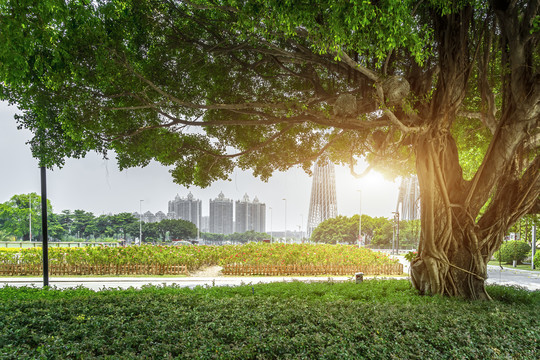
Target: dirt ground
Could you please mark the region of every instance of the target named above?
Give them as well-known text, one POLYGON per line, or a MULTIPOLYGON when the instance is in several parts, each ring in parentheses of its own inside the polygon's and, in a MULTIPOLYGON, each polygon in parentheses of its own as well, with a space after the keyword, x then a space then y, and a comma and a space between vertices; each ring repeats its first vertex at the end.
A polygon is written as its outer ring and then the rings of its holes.
POLYGON ((190 274, 190 276, 199 277, 211 277, 222 276, 221 271, 223 268, 220 266, 211 266, 204 268, 200 269, 197 271, 190 274))

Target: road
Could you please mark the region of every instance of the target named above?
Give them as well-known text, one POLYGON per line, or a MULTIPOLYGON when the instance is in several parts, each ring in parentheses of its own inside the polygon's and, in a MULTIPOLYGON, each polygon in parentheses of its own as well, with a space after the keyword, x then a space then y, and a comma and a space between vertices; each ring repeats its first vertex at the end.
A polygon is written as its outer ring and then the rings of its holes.
MULTIPOLYGON (((261 276, 255 277, 232 277, 219 276, 215 277, 83 277, 55 277, 49 279, 49 286, 61 289, 70 288, 81 286, 94 290, 101 290, 107 288, 119 288, 126 289, 131 287, 136 288, 140 288, 145 285, 164 285, 169 286, 175 284, 182 287, 209 286, 237 286, 247 284, 251 284, 277 282, 288 282, 298 280, 307 282, 314 281, 327 281, 329 277, 265 277, 261 276)), ((0 286, 25 286, 42 287, 44 279, 35 277, 30 278, 18 277, 5 278, 0 278, 0 286)), ((330 277, 333 281, 345 281, 351 279, 351 277, 341 276, 330 277)))
POLYGON ((532 271, 513 269, 506 268, 502 269, 498 266, 488 265, 488 276, 487 283, 492 284, 511 285, 524 287, 530 290, 540 290, 540 272, 536 271, 532 271))

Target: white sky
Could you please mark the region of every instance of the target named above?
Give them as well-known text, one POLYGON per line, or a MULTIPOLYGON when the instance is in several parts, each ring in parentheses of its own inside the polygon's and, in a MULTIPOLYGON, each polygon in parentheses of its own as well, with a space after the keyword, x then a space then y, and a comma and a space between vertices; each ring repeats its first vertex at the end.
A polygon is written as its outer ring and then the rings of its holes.
MULTIPOLYGON (((166 167, 154 162, 144 168, 134 168, 119 172, 115 159, 105 160, 93 152, 83 159, 67 159, 65 167, 47 172, 48 197, 51 201, 54 212, 78 209, 92 212, 96 215, 112 213, 139 211, 139 200, 143 200, 142 211, 167 212, 167 203, 178 194, 184 198, 190 190, 203 204, 203 216, 208 215, 208 200, 217 197, 221 190, 226 197, 235 200, 241 199, 246 192, 252 200, 255 196, 267 206, 267 231, 283 231, 285 222, 285 202, 282 198, 287 198, 287 230, 298 230, 300 224, 305 231, 311 191, 311 178, 300 169, 294 168, 286 172, 276 172, 266 184, 249 173, 237 169, 232 176, 232 181, 219 181, 204 190, 196 187, 185 188, 174 183, 166 167)), ((24 144, 32 137, 28 130, 17 130, 14 116, 16 109, 0 102, 0 203, 9 200, 12 195, 33 192, 40 194, 40 175, 37 160, 32 157, 29 145, 24 144)), ((355 179, 345 167, 336 167, 336 188, 339 214, 349 216, 358 214, 360 206, 360 189, 362 185, 362 212, 371 216, 391 217, 391 212, 395 211, 399 181, 389 182, 377 173, 372 173, 361 180, 355 179)))

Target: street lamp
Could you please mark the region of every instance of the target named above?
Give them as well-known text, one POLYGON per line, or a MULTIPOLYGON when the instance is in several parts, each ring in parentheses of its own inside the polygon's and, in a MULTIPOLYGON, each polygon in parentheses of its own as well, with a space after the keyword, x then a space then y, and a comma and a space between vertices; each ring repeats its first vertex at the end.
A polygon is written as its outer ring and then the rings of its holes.
POLYGON ((300 215, 301 219, 301 226, 300 230, 301 234, 300 233, 301 237, 301 243, 305 242, 304 241, 304 237, 303 224, 303 214, 300 215))
POLYGON ((359 209, 359 230, 358 245, 359 247, 363 245, 365 245, 364 244, 361 232, 362 228, 361 220, 362 212, 362 190, 358 190, 360 194, 359 209))
POLYGON ((288 199, 284 198, 281 200, 285 201, 285 209, 284 213, 285 217, 285 243, 287 243, 287 200, 288 199))
POLYGON ((394 247, 395 249, 395 254, 399 254, 399 211, 395 211, 397 212, 392 212, 394 215, 394 232, 392 232, 396 235, 392 238, 394 239, 393 244, 393 252, 391 253, 394 253, 394 247))
POLYGON ((32 194, 30 194, 29 207, 29 240, 31 243, 32 239, 32 194))
POLYGON ((200 200, 197 200, 197 233, 197 243, 199 242, 200 234, 200 218, 199 214, 200 210, 200 200))
POLYGON ((272 224, 272 207, 269 207, 270 213, 270 227, 271 243, 273 243, 273 239, 272 224))
POLYGON ((139 246, 143 245, 142 244, 142 202, 145 200, 140 200, 140 229, 139 246))

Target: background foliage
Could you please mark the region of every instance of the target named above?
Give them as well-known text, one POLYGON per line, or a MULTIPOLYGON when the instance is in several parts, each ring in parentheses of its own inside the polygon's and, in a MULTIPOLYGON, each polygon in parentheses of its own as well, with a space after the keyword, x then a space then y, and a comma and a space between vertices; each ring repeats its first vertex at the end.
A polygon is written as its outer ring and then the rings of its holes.
POLYGON ((503 243, 498 251, 494 253, 495 259, 504 263, 511 264, 515 261, 519 264, 522 262, 531 251, 531 245, 523 241, 519 241, 507 241, 503 243))

